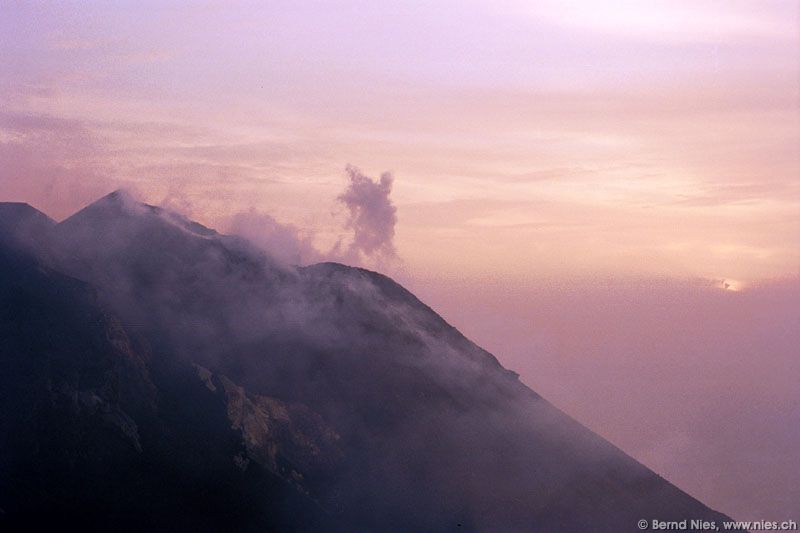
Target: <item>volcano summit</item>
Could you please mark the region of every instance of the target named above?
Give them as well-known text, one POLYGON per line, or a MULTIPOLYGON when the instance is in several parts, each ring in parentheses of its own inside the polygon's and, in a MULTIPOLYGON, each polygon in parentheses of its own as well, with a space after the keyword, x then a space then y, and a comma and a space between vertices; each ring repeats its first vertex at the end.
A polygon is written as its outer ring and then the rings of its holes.
POLYGON ((169 211, 140 203, 118 190, 58 224, 25 204, 0 204, 0 527, 29 530, 50 526, 72 529, 231 531, 636 531, 639 519, 669 521, 691 519, 721 522, 726 518, 703 505, 548 403, 404 288, 382 274, 329 262, 298 268, 281 265, 243 239, 224 235, 169 211))

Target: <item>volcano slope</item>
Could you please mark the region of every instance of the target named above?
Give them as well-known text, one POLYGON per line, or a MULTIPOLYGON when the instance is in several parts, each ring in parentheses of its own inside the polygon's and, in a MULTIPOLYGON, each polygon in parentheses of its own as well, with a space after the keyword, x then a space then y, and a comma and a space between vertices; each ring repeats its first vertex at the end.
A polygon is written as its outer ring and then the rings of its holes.
POLYGON ((57 523, 93 528, 231 531, 636 531, 638 520, 726 520, 549 404, 405 289, 382 274, 333 263, 296 267, 281 265, 240 238, 223 235, 176 214, 138 202, 118 190, 56 225, 31 207, 8 209, 0 221, 0 231, 10 236, 21 213, 38 224, 12 238, 0 239, 0 385, 0 521, 19 527, 57 523))

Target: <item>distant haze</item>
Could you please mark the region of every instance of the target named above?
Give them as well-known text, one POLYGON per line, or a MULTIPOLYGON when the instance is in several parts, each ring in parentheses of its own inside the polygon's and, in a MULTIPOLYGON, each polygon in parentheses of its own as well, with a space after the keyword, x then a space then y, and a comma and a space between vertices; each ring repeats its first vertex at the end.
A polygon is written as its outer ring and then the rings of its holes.
POLYGON ((796 385, 800 370, 800 279, 786 279, 739 292, 721 290, 708 280, 630 279, 601 278, 566 283, 543 279, 523 290, 487 279, 471 288, 458 281, 421 280, 412 285, 419 295, 482 346, 498 355, 504 364, 520 373, 523 381, 546 398, 694 496, 736 518, 794 516, 800 508, 800 390, 796 385))

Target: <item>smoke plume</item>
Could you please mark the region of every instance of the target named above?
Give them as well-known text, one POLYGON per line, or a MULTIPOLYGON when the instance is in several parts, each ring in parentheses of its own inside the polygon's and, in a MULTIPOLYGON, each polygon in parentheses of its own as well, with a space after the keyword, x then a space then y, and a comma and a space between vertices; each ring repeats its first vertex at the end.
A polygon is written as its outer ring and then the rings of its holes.
POLYGON ((353 231, 353 239, 348 248, 348 255, 357 259, 363 256, 391 259, 397 257, 393 241, 397 220, 396 209, 390 198, 394 178, 390 172, 384 172, 378 180, 374 180, 364 174, 355 166, 348 166, 346 170, 350 181, 346 190, 337 199, 349 209, 349 218, 345 227, 353 231))
POLYGON ((252 208, 247 211, 236 214, 231 221, 230 231, 249 240, 253 244, 266 251, 278 262, 285 265, 302 265, 321 261, 324 256, 315 247, 313 241, 314 234, 309 231, 305 231, 291 224, 283 224, 270 215, 252 208))
POLYGON ((383 269, 389 268, 398 258, 393 241, 397 220, 396 209, 390 197, 394 178, 389 172, 384 172, 379 179, 375 180, 363 174, 357 167, 350 165, 346 168, 348 183, 345 190, 335 199, 347 208, 348 213, 344 228, 348 233, 326 251, 315 244, 316 235, 313 230, 278 221, 272 216, 253 207, 234 215, 228 227, 230 233, 243 237, 266 252, 276 261, 285 265, 304 265, 324 261, 331 261, 383 269))

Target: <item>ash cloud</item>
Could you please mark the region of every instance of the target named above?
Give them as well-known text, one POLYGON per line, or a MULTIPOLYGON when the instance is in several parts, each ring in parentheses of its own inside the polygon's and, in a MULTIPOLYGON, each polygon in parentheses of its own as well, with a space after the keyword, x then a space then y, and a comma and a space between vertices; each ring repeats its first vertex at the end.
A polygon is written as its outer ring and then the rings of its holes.
POLYGON ((46 207, 50 214, 58 218, 90 200, 99 196, 113 186, 113 180, 108 179, 109 169, 102 161, 103 147, 86 123, 82 121, 37 114, 0 112, 0 188, 3 192, 4 200, 24 201, 46 207))

